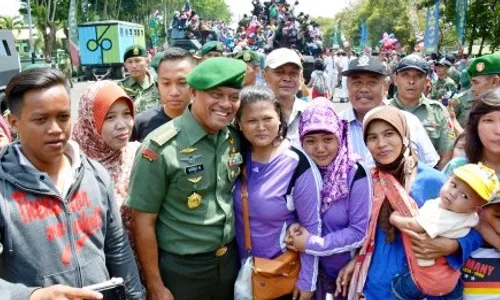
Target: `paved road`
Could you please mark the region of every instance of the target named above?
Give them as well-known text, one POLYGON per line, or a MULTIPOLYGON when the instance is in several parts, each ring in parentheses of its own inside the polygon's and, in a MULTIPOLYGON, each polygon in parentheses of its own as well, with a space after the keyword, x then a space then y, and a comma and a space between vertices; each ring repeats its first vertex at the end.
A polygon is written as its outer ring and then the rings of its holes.
MULTIPOLYGON (((74 122, 78 116, 77 111, 78 113, 78 105, 80 97, 85 90, 92 82, 79 82, 74 84, 74 88, 71 90, 72 112, 72 121, 74 122)), ((346 109, 350 106, 350 104, 344 103, 339 103, 337 98, 334 103, 336 108, 337 112, 340 112, 346 109)), ((337 89, 336 96, 337 94, 338 96, 339 92, 337 89)))

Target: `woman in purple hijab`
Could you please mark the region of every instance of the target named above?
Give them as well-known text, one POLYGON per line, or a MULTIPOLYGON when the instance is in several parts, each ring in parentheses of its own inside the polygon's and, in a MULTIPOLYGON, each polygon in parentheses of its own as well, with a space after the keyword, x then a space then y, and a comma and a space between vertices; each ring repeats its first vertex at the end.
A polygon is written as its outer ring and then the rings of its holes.
MULTIPOLYGON (((316 256, 320 256, 320 263, 317 288, 314 299, 325 299, 327 293, 335 294, 336 286, 336 279, 340 271, 352 258, 351 253, 362 245, 368 225, 372 191, 370 174, 368 169, 360 163, 360 158, 352 152, 348 134, 348 124, 345 120, 341 120, 335 112, 333 104, 327 98, 319 97, 302 113, 299 128, 300 140, 305 151, 319 167, 323 180, 323 187, 321 191, 321 204, 322 232, 321 236, 310 234, 304 227, 292 229, 293 233, 287 240, 291 248, 316 256)), ((343 299, 341 295, 338 299, 343 299)))

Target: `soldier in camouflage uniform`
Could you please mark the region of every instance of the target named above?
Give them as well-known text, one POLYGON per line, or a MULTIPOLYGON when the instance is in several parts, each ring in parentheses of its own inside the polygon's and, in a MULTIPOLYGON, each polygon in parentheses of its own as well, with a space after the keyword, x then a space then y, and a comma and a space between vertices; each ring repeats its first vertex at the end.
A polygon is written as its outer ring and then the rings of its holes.
POLYGON ((159 99, 160 99, 157 88, 156 79, 148 70, 149 59, 148 59, 146 50, 141 46, 135 45, 130 47, 125 51, 124 58, 124 64, 129 74, 126 78, 118 82, 118 83, 134 101, 135 113, 137 114, 159 104, 159 99))
POLYGON ((446 60, 450 62, 451 64, 450 68, 448 70, 448 76, 454 81, 458 88, 459 91, 461 87, 461 72, 456 69, 455 64, 456 60, 455 55, 451 54, 448 55, 446 55, 446 60))
POLYGON ((457 86, 453 80, 448 76, 448 71, 452 64, 444 58, 435 63, 436 68, 436 72, 438 76, 438 79, 432 83, 431 91, 428 97, 431 99, 436 100, 441 102, 442 98, 450 91, 457 92, 457 86))
POLYGON ((453 99, 451 103, 457 118, 458 123, 463 127, 465 126, 472 106, 474 102, 474 98, 494 88, 500 87, 500 54, 490 54, 474 59, 469 66, 466 71, 470 79, 471 88, 464 90, 453 99))

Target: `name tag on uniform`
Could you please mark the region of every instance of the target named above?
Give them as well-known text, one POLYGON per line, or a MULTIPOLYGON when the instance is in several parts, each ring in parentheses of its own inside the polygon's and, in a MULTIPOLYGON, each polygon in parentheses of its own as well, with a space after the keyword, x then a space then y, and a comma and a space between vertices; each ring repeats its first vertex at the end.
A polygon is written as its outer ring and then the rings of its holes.
POLYGON ((188 175, 194 173, 199 172, 204 170, 204 168, 203 164, 198 165, 190 166, 189 166, 185 168, 185 173, 188 175))

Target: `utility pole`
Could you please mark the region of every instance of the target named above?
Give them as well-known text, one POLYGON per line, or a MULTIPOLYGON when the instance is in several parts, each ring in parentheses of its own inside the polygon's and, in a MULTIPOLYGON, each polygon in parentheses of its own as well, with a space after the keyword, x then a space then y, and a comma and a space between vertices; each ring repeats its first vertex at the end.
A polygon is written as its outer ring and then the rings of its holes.
POLYGON ((29 42, 30 46, 31 60, 32 64, 35 64, 35 58, 34 45, 32 28, 32 24, 31 5, 31 1, 29 0, 27 0, 27 7, 28 17, 29 35, 29 42))

